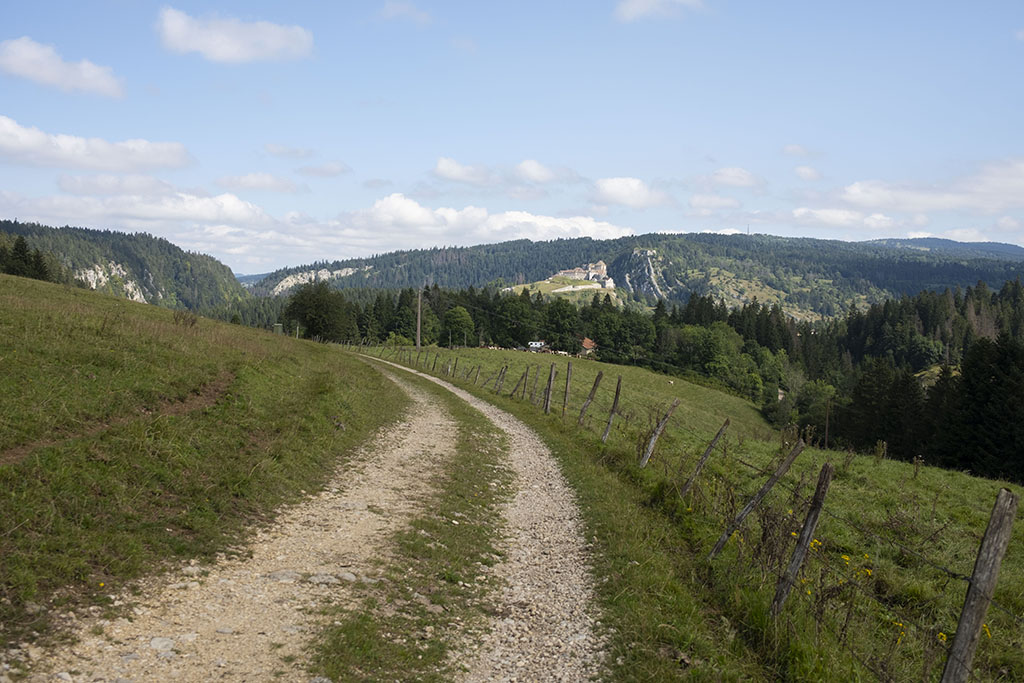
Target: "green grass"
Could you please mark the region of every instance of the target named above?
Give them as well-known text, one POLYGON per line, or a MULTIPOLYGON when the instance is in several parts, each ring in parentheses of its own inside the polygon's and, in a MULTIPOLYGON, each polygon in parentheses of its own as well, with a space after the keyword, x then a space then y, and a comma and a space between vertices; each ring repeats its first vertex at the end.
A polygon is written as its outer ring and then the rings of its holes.
POLYGON ((0 455, 0 646, 45 630, 50 608, 37 613, 31 602, 48 607, 106 601, 105 594, 123 589, 132 579, 188 557, 210 559, 243 541, 253 523, 269 520, 275 508, 321 486, 338 463, 382 425, 400 415, 407 398, 371 368, 328 347, 200 318, 194 325, 177 322, 172 311, 36 281, 0 276, 0 455), (193 398, 219 380, 218 391, 195 403, 193 398))
POLYGON ((505 437, 479 412, 432 383, 411 377, 400 370, 391 370, 423 387, 445 406, 459 424, 454 456, 435 477, 436 493, 424 507, 428 511, 413 519, 409 527, 396 532, 389 545, 395 548, 393 557, 381 558, 387 580, 365 588, 358 610, 331 609, 327 616, 333 623, 323 632, 315 648, 313 672, 337 681, 386 680, 452 680, 457 667, 450 657, 452 650, 469 642, 470 635, 483 627, 497 587, 487 580, 480 581, 482 565, 492 565, 500 555, 496 545, 502 529, 498 504, 508 496, 510 475, 502 464, 506 451, 505 437), (441 606, 443 613, 428 611, 427 604, 441 606))
MULTIPOLYGON (((469 379, 454 380, 526 420, 550 444, 581 499, 590 534, 596 537, 598 578, 606 621, 612 628, 611 661, 615 680, 652 680, 678 676, 812 680, 872 680, 876 673, 895 679, 937 679, 945 660, 943 647, 951 642, 967 585, 935 566, 968 576, 997 491, 1003 485, 1021 494, 1021 487, 942 470, 892 461, 809 448, 709 567, 704 559, 725 525, 768 476, 747 466, 768 470, 787 449, 780 435, 768 429, 752 404, 731 396, 638 369, 574 360, 568 415, 560 418, 566 359, 547 355, 460 349, 458 368, 474 370, 469 379), (825 459, 836 463, 837 471, 816 536, 821 543, 811 555, 779 621, 767 614, 778 574, 786 564, 819 470, 825 459), (540 395, 552 360, 560 370, 550 417, 528 401, 507 396, 528 363, 541 367, 540 395), (691 472, 696 458, 727 416, 732 423, 722 448, 714 455, 693 493, 681 501, 672 484, 691 472), (674 396, 683 400, 647 469, 636 468, 637 448, 653 420, 674 396), (600 442, 618 374, 623 375, 622 409, 630 419, 617 419, 607 446, 600 442), (481 382, 506 362, 510 365, 501 397, 471 386, 479 363, 481 382), (579 408, 599 368, 606 374, 584 429, 574 427, 579 408), (673 665, 676 652, 701 662, 684 670, 673 665)), ((993 607, 975 661, 975 675, 984 681, 1024 678, 1020 623, 993 607)), ((995 600, 1015 615, 1024 615, 1024 530, 1019 520, 1001 572, 995 600)))

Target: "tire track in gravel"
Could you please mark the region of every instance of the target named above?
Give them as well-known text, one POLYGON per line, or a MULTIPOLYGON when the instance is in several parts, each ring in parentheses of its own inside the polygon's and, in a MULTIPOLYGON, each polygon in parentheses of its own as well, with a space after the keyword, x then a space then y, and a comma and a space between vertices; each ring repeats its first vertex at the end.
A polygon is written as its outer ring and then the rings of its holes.
POLYGON ((35 653, 35 658, 49 674, 38 674, 38 680, 53 680, 54 672, 65 681, 307 681, 305 648, 320 625, 317 614, 323 604, 356 604, 351 585, 358 581, 375 582, 376 561, 389 554, 386 542, 425 507, 434 475, 453 454, 458 428, 452 417, 425 392, 386 372, 414 401, 404 420, 380 434, 334 476, 322 493, 282 511, 271 527, 257 533, 247 547, 252 555, 245 559, 224 559, 209 567, 189 566, 172 575, 142 581, 142 597, 117 596, 117 600, 134 605, 132 618, 109 621, 82 619, 73 633, 80 642, 56 651, 35 653))
POLYGON ((583 526, 576 500, 551 453, 537 434, 514 416, 438 378, 386 361, 379 361, 437 383, 480 411, 509 437, 509 466, 515 476, 516 493, 502 510, 507 537, 501 545, 506 557, 491 570, 505 586, 497 601, 499 608, 482 640, 463 651, 465 681, 579 681, 595 679, 603 670, 603 639, 595 630, 599 624, 589 553, 582 535, 583 526))

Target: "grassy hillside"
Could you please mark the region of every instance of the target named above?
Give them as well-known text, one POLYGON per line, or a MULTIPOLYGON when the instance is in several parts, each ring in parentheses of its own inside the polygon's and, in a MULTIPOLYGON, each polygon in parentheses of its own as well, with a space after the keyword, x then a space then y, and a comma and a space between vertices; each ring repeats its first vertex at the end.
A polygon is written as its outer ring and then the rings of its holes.
POLYGON ((237 544, 251 524, 265 519, 278 506, 316 488, 350 451, 386 421, 399 414, 406 398, 373 370, 331 348, 73 288, 0 275, 0 527, 0 648, 32 631, 42 631, 59 604, 110 603, 107 594, 157 565, 191 557, 208 558, 237 544))
MULTIPOLYGON (((555 356, 484 350, 439 351, 433 349, 418 365, 442 374, 458 358, 454 381, 510 410, 539 430, 557 453, 582 502, 597 549, 602 602, 613 631, 611 658, 617 680, 661 680, 688 674, 711 679, 732 675, 724 662, 730 657, 748 657, 760 667, 759 677, 775 680, 937 679, 954 636, 969 574, 999 486, 1021 493, 1023 488, 944 470, 877 458, 807 448, 766 501, 728 541, 723 553, 709 564, 705 558, 726 524, 748 500, 795 441, 797 435, 772 433, 749 402, 638 369, 574 360, 568 414, 561 418, 566 359, 555 356), (778 577, 787 564, 821 465, 828 459, 838 468, 810 556, 778 621, 767 613, 778 577), (508 397, 527 365, 540 370, 537 394, 542 396, 552 361, 558 371, 550 416, 531 403, 532 379, 525 399, 508 397), (714 454, 691 494, 681 500, 676 491, 726 416, 732 421, 723 444, 714 454), (647 469, 637 468, 637 453, 652 425, 675 397, 681 401, 647 469), (620 410, 607 445, 600 442, 620 373, 623 378, 620 410), (606 373, 582 430, 574 424, 598 370, 606 373), (500 397, 479 385, 506 364, 509 368, 500 397)), ((1024 676, 1024 656, 1019 619, 1024 613, 1024 524, 1018 519, 975 661, 977 680, 1018 680, 1024 676)))

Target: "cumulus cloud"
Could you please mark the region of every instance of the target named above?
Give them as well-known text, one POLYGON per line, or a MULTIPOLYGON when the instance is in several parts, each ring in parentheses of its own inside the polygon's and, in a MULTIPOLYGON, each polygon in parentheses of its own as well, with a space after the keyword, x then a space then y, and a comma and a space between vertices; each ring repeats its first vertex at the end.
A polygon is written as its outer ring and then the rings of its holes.
POLYGON ((172 184, 149 175, 134 174, 126 175, 98 174, 85 176, 79 175, 61 175, 58 179, 58 187, 64 192, 77 195, 147 195, 164 194, 174 192, 175 188, 172 184))
POLYGON ((257 190, 290 193, 299 192, 299 187, 288 179, 263 172, 256 172, 243 175, 222 177, 215 182, 222 187, 234 190, 257 190))
POLYGON ((794 171, 799 178, 806 181, 815 181, 820 180, 822 176, 818 170, 810 166, 802 165, 794 168, 794 171))
POLYGON ((841 197, 844 201, 863 208, 883 210, 927 213, 934 211, 968 210, 992 213, 1024 207, 1024 158, 991 163, 984 166, 976 173, 949 183, 929 186, 889 183, 878 180, 857 181, 844 188, 841 197))
POLYGON ((86 138, 62 134, 50 134, 33 127, 22 126, 12 119, 5 116, 0 116, 0 157, 16 163, 40 166, 79 168, 112 171, 130 171, 147 168, 172 168, 185 166, 192 160, 183 144, 172 142, 153 142, 142 139, 133 139, 117 142, 111 142, 98 138, 86 138))
POLYGON ((303 159, 313 156, 313 150, 306 148, 301 148, 271 143, 264 144, 264 150, 271 155, 282 158, 293 159, 303 159))
POLYGON ((691 196, 689 200, 689 206, 694 209, 701 210, 714 210, 730 208, 737 208, 741 205, 740 201, 734 198, 713 194, 704 194, 698 193, 691 196))
POLYGON ((160 10, 157 26, 163 45, 169 50, 180 53, 198 52, 209 61, 235 64, 259 61, 273 61, 299 59, 311 55, 314 37, 310 31, 299 26, 286 26, 265 21, 245 22, 235 18, 214 17, 198 19, 176 9, 166 7, 160 10))
POLYGON ((594 198, 597 203, 608 205, 620 205, 635 208, 646 208, 669 203, 669 198, 665 193, 651 188, 641 179, 630 177, 599 178, 595 183, 596 190, 594 198))
POLYGON ((493 172, 484 165, 464 165, 449 157, 440 157, 433 171, 434 175, 443 179, 480 186, 492 184, 495 180, 493 172))
POLYGON ((717 185, 736 187, 753 187, 761 185, 763 183, 762 179, 744 168, 738 167, 725 167, 717 170, 710 177, 711 182, 717 185))
POLYGON ((699 9, 704 6, 702 0, 620 0, 615 9, 615 15, 620 21, 630 22, 653 15, 668 15, 680 9, 699 9))
POLYGON ((861 227, 877 230, 891 229, 897 225, 897 221, 891 217, 881 213, 874 213, 867 215, 859 211, 839 208, 830 208, 814 209, 806 207, 800 207, 792 211, 792 216, 798 223, 817 226, 850 228, 861 227))
POLYGON ((809 151, 804 146, 797 144, 787 144, 782 149, 783 153, 789 156, 804 157, 809 156, 809 151))
POLYGON ((38 43, 26 36, 0 42, 0 70, 16 76, 28 79, 44 85, 53 86, 65 91, 81 91, 113 97, 120 97, 124 94, 121 83, 110 67, 99 66, 88 60, 73 62, 64 61, 53 46, 38 43))
POLYGON ((425 25, 430 23, 432 19, 429 13, 419 9, 412 3, 393 0, 388 0, 384 5, 380 12, 379 16, 386 20, 404 20, 413 22, 421 25, 425 25))
POLYGON ((328 162, 323 164, 303 166, 295 170, 299 173, 308 176, 323 177, 335 177, 351 171, 351 168, 345 164, 340 162, 328 162))
POLYGON ((1002 216, 996 221, 995 225, 999 230, 1008 231, 1019 230, 1022 226, 1021 221, 1011 216, 1002 216))
POLYGON ((551 169, 537 161, 532 159, 528 159, 519 163, 516 167, 516 172, 519 178, 527 182, 540 183, 548 183, 554 181, 557 177, 556 173, 551 169))
POLYGON ((245 201, 232 194, 224 194, 206 197, 180 191, 167 194, 146 196, 122 195, 101 198, 80 196, 54 196, 35 199, 20 198, 13 205, 19 216, 29 216, 43 222, 65 222, 107 225, 121 223, 143 227, 166 222, 185 221, 213 224, 218 223, 257 225, 270 223, 271 219, 260 207, 245 201))

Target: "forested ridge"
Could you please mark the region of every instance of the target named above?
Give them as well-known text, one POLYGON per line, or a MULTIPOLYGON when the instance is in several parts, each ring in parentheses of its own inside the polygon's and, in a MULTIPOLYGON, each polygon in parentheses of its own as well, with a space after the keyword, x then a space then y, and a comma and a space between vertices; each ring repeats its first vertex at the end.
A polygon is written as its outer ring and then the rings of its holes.
POLYGON ((691 295, 711 295, 735 306, 752 302, 755 297, 763 303, 779 303, 787 313, 801 317, 825 317, 843 314, 851 304, 864 305, 929 289, 939 291, 980 281, 1001 282, 1024 274, 1024 248, 991 243, 959 243, 946 240, 888 240, 861 243, 761 235, 699 234, 649 234, 606 240, 583 238, 536 242, 525 240, 470 247, 450 247, 396 252, 365 258, 318 263, 275 271, 253 286, 254 294, 269 294, 283 279, 296 274, 352 268, 358 272, 329 280, 337 288, 403 288, 435 284, 447 288, 515 285, 543 280, 560 270, 602 260, 608 264, 609 273, 623 294, 653 306, 659 290, 669 301, 685 303, 691 295), (653 252, 648 265, 646 253, 653 252))
POLYGON ((21 236, 31 248, 52 256, 52 262, 66 272, 65 281, 75 277, 83 279, 83 271, 90 271, 92 279, 89 285, 98 290, 121 296, 130 296, 151 303, 176 308, 199 309, 223 305, 244 298, 246 294, 228 267, 212 257, 194 252, 186 252, 167 240, 144 233, 131 234, 114 231, 70 227, 56 228, 30 223, 0 219, 0 237, 11 241, 21 236))

